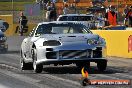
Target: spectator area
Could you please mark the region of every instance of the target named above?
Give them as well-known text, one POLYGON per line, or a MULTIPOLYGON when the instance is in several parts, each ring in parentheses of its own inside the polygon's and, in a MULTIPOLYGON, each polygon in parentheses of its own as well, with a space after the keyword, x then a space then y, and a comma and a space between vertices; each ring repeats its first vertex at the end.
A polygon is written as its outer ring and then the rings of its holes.
MULTIPOLYGON (((127 5, 129 6, 132 5, 132 0, 118 0, 118 3, 117 0, 106 0, 104 3, 105 6, 113 5, 117 7, 119 12, 123 12, 123 10, 126 4, 127 5), (107 3, 107 1, 108 1, 108 2, 107 3)), ((92 6, 92 5, 91 1, 93 0, 80 0, 80 2, 76 4, 77 7, 85 7, 83 8, 87 7, 92 6)), ((56 4, 57 7, 63 7, 64 3, 63 4, 63 0, 58 0, 56 4)), ((68 0, 67 4, 69 5, 73 3, 74 4, 75 4, 74 1, 75 0, 68 0)))

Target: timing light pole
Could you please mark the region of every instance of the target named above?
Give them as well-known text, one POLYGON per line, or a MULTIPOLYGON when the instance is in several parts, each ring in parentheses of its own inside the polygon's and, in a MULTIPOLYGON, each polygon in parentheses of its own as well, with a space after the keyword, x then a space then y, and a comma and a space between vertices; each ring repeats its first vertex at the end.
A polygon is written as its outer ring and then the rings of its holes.
POLYGON ((13 27, 14 21, 14 1, 12 0, 11 4, 12 2, 12 29, 14 26, 13 27))

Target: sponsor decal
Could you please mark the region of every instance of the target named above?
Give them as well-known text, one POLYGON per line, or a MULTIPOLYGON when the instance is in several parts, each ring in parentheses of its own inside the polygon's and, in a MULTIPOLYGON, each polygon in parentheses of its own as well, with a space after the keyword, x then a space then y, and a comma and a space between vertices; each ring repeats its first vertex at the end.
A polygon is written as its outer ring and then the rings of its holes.
POLYGON ((116 80, 118 79, 115 80, 111 79, 113 80, 109 79, 91 79, 87 78, 89 77, 89 75, 87 70, 84 66, 81 71, 82 75, 81 82, 82 86, 95 85, 130 85, 131 81, 130 80, 122 79, 116 80))

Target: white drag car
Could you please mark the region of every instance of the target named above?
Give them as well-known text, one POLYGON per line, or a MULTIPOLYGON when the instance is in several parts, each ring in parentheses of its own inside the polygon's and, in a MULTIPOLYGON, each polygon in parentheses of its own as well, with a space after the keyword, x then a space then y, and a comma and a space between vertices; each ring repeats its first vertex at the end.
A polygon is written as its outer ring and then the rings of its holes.
POLYGON ((34 28, 27 38, 24 39, 21 46, 21 57, 22 57, 20 61, 21 63, 21 68, 22 70, 26 69, 30 69, 33 68, 36 73, 38 73, 42 72, 43 68, 43 65, 47 65, 54 64, 55 66, 58 65, 64 65, 75 64, 79 67, 87 66, 89 67, 90 66, 90 62, 96 62, 97 64, 97 66, 100 71, 104 71, 106 69, 107 65, 107 60, 104 53, 106 48, 105 41, 105 40, 98 35, 92 34, 92 32, 85 26, 84 25, 77 22, 68 22, 62 21, 64 22, 55 21, 53 22, 47 22, 39 23, 36 28, 34 28))
POLYGON ((100 28, 105 26, 104 23, 103 18, 98 17, 92 14, 67 14, 63 15, 60 15, 57 19, 57 21, 76 21, 82 23, 89 28, 92 29, 100 28))

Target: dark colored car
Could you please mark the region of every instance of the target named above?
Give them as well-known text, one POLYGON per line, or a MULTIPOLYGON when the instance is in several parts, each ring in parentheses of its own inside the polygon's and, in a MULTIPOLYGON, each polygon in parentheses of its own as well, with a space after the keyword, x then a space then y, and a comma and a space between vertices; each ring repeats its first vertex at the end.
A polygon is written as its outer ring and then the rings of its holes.
POLYGON ((0 52, 6 52, 8 50, 8 46, 6 42, 7 38, 1 30, 0 31, 0 52))

